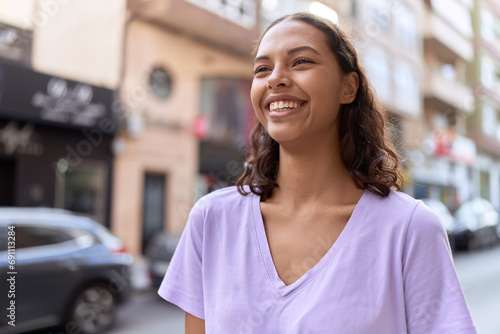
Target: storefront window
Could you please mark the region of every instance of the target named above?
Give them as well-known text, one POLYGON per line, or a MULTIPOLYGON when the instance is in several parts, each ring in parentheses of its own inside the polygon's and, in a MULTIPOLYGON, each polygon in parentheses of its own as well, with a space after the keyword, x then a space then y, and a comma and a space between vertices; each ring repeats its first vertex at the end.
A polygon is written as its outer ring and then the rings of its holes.
POLYGON ((60 159, 57 165, 59 176, 57 179, 58 187, 58 195, 57 197, 58 207, 68 210, 86 215, 102 223, 105 221, 104 212, 105 212, 106 176, 106 166, 100 162, 94 161, 84 161, 79 165, 72 167, 68 167, 68 163, 64 159, 60 159))

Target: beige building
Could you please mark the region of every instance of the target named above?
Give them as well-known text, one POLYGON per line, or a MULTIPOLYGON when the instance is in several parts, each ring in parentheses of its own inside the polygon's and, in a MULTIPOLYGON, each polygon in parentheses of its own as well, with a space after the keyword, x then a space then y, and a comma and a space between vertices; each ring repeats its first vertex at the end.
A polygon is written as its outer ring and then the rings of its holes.
POLYGON ((238 1, 211 7, 204 1, 169 0, 128 1, 129 17, 126 27, 123 74, 121 85, 121 97, 124 114, 121 130, 114 140, 115 160, 113 186, 113 209, 112 222, 113 232, 123 239, 133 253, 139 254, 153 234, 165 229, 172 233, 181 233, 189 212, 196 199, 231 175, 239 169, 238 150, 244 146, 244 138, 236 136, 245 124, 249 105, 242 105, 249 93, 249 81, 251 77, 251 61, 250 54, 257 27, 257 7, 254 1, 238 1))
POLYGON ((474 105, 474 113, 467 118, 467 130, 470 137, 477 143, 477 159, 472 172, 473 195, 487 199, 494 205, 496 209, 500 209, 500 45, 500 6, 498 1, 481 0, 475 1, 472 16, 475 35, 474 41, 475 57, 469 67, 468 78, 473 88, 476 101, 474 105))
POLYGON ((428 197, 440 200, 454 210, 472 195, 471 170, 476 158, 476 150, 474 142, 466 137, 465 119, 473 112, 474 96, 466 77, 466 67, 473 61, 474 49, 472 42, 473 32, 470 14, 474 1, 466 0, 438 1, 426 0, 422 26, 424 27, 424 49, 425 63, 423 88, 425 120, 423 124, 424 136, 421 154, 416 161, 418 163, 413 173, 416 197, 428 197))

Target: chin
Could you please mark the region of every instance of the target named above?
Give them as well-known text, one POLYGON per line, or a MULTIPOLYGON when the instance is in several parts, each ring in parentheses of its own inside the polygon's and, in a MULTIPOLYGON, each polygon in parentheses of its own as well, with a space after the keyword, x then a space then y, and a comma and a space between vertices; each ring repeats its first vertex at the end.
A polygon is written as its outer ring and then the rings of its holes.
POLYGON ((271 138, 277 142, 278 144, 283 145, 289 144, 294 142, 298 140, 299 139, 295 137, 297 136, 293 136, 289 133, 270 133, 271 138))

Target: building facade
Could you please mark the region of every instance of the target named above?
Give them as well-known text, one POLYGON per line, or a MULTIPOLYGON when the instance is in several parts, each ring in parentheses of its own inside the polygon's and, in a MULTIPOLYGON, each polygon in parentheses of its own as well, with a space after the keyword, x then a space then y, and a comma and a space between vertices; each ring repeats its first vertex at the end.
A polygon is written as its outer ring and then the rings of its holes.
POLYGON ((105 225, 110 224, 111 184, 114 158, 111 149, 112 139, 118 128, 118 115, 113 107, 118 83, 121 55, 120 41, 125 11, 124 1, 113 0, 105 3, 93 3, 99 7, 98 15, 88 8, 88 1, 20 1, 6 0, 0 3, 0 199, 0 205, 15 206, 44 206, 68 209, 91 217, 105 225))
POLYGON ((500 6, 497 1, 479 0, 475 2, 472 16, 475 35, 474 41, 475 57, 469 68, 469 79, 473 88, 476 101, 474 108, 474 113, 467 118, 467 127, 470 138, 474 140, 477 146, 477 161, 472 171, 472 178, 474 190, 474 195, 487 199, 494 205, 496 209, 500 209, 500 95, 500 6))
POLYGON ((413 172, 414 196, 421 198, 431 198, 440 200, 453 210, 472 196, 472 171, 476 158, 476 150, 474 142, 467 137, 465 122, 468 116, 473 112, 474 96, 466 76, 466 69, 475 57, 472 41, 473 33, 470 15, 473 5, 472 1, 424 1, 425 10, 423 19, 424 35, 424 52, 425 62, 423 92, 424 100, 424 120, 422 124, 424 131, 421 149, 413 152, 413 162, 415 166, 413 172))
POLYGON ((163 230, 177 234, 182 231, 194 201, 211 190, 231 184, 235 176, 241 172, 248 129, 253 119, 253 113, 249 99, 251 72, 251 54, 252 44, 257 35, 257 3, 253 1, 218 2, 186 0, 158 1, 128 1, 130 15, 126 27, 123 79, 121 89, 121 98, 124 115, 121 128, 114 141, 116 157, 113 185, 113 231, 124 240, 133 253, 140 254, 154 234, 163 230))

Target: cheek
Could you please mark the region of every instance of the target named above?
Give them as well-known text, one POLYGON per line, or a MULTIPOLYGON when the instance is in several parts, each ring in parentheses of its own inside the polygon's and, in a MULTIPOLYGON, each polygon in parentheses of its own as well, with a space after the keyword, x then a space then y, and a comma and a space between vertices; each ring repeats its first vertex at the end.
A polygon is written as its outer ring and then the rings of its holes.
POLYGON ((262 91, 257 84, 253 80, 252 84, 250 94, 251 101, 254 109, 257 115, 259 115, 261 107, 262 91))

